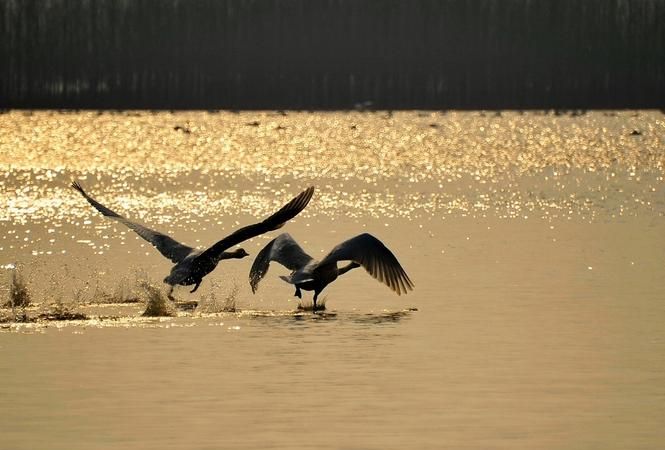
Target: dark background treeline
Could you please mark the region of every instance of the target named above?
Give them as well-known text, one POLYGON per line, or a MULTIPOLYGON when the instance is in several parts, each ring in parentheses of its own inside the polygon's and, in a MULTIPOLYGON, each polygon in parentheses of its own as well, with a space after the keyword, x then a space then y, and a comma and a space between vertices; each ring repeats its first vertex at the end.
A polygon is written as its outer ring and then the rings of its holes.
POLYGON ((609 108, 662 107, 665 102, 665 0, 0 0, 0 107, 119 108, 347 108, 368 101, 376 108, 609 108))

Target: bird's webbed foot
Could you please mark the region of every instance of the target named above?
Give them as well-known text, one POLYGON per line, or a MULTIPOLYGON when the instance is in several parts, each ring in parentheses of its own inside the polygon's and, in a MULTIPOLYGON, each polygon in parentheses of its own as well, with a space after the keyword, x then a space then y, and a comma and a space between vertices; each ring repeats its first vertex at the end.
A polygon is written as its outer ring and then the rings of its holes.
POLYGON ((175 298, 173 296, 174 286, 172 285, 170 285, 170 288, 167 294, 167 298, 172 301, 175 302, 175 298))
POLYGON ((190 293, 194 293, 199 287, 201 283, 201 280, 198 280, 195 285, 193 289, 193 290, 190 291, 190 293))

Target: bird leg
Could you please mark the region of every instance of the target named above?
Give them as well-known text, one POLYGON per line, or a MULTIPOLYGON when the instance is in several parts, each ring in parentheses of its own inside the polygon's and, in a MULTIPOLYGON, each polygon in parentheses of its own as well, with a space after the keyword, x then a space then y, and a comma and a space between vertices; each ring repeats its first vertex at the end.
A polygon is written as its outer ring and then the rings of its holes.
POLYGON ((202 281, 203 280, 197 280, 194 288, 190 292, 190 293, 194 293, 199 287, 202 281))
POLYGON ((313 307, 312 311, 315 312, 316 312, 317 308, 317 300, 319 292, 317 291, 314 292, 313 301, 313 307))
POLYGON ((169 292, 168 290, 167 296, 171 301, 175 301, 175 299, 172 294, 173 294, 174 289, 174 285, 169 285, 170 287, 169 292))
POLYGON ((300 289, 297 285, 296 288, 294 296, 299 298, 302 299, 302 294, 300 289))

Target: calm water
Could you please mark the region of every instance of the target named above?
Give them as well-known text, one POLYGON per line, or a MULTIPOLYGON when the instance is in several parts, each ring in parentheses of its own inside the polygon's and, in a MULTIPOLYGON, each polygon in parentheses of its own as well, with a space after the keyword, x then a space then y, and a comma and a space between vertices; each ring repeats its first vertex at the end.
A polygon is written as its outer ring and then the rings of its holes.
POLYGON ((248 448, 660 449, 665 439, 662 423, 665 416, 665 224, 665 116, 657 111, 595 112, 575 117, 528 113, 286 113, 104 113, 10 112, 0 116, 0 259, 3 296, 7 295, 12 265, 19 264, 34 303, 26 312, 34 317, 58 302, 91 318, 83 321, 4 324, 0 336, 0 400, 3 406, 0 449, 99 449, 248 448), (176 289, 178 299, 200 301, 200 309, 170 318, 142 318, 144 303, 117 304, 142 293, 136 279, 148 278, 157 285, 171 267, 154 249, 121 226, 104 219, 67 185, 76 178, 103 204, 191 245, 206 246, 238 226, 270 213, 310 183, 319 188, 308 208, 285 228, 316 258, 355 233, 372 232, 393 250, 417 286, 411 294, 399 297, 359 269, 346 275, 325 290, 326 314, 297 313, 292 288, 277 277, 288 271, 274 264, 254 296, 246 279, 253 257, 277 232, 242 244, 251 256, 241 261, 222 262, 195 294, 176 289), (239 312, 218 312, 227 298, 235 299, 239 312))

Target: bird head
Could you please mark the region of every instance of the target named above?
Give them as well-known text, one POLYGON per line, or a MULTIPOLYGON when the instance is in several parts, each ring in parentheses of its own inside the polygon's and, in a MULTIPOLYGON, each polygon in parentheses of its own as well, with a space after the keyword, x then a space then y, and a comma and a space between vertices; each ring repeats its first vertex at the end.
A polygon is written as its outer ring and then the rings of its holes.
POLYGON ((240 259, 250 255, 242 248, 239 248, 233 252, 236 258, 240 259))

